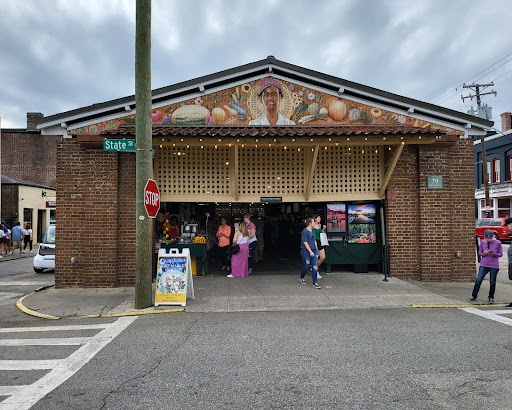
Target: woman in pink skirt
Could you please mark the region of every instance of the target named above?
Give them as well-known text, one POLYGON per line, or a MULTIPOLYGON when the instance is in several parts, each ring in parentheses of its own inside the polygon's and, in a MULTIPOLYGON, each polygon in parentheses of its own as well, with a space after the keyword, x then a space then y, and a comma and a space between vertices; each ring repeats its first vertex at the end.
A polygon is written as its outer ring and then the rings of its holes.
POLYGON ((238 253, 232 255, 231 262, 231 274, 226 276, 230 278, 235 277, 243 277, 248 276, 248 264, 249 250, 248 239, 249 235, 247 225, 242 221, 239 225, 239 229, 235 233, 233 240, 233 245, 239 245, 240 249, 238 253))

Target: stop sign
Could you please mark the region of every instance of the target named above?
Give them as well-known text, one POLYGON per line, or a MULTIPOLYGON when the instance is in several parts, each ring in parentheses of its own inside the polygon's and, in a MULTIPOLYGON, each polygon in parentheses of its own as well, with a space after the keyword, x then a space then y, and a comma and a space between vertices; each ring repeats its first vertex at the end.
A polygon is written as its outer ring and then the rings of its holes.
POLYGON ((160 208, 160 193, 157 185, 155 181, 151 179, 149 179, 146 184, 144 190, 144 205, 147 212, 149 218, 155 218, 160 208))

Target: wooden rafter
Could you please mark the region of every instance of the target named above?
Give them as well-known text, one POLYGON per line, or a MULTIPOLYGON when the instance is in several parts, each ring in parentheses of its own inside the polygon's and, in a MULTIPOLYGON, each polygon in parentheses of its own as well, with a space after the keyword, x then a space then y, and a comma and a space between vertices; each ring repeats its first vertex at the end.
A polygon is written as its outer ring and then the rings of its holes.
POLYGON ((313 182, 314 173, 316 166, 317 159, 318 157, 319 145, 316 145, 314 148, 313 156, 309 173, 305 192, 305 200, 308 201, 311 193, 313 182))
POLYGON ((395 168, 402 151, 405 145, 405 142, 401 142, 396 148, 396 149, 394 153, 390 164, 387 170, 379 190, 379 194, 378 194, 380 198, 383 198, 388 184, 389 184, 390 179, 393 172, 395 168))

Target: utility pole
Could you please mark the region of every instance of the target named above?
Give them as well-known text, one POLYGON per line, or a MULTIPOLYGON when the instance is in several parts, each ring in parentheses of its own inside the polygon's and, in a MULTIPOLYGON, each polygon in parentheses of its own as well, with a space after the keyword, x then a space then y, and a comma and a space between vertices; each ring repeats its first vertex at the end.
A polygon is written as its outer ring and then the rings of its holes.
POLYGON ((151 89, 151 0, 136 0, 136 33, 135 56, 135 89, 136 113, 136 248, 135 309, 142 309, 152 305, 152 264, 153 220, 148 217, 144 204, 144 189, 147 182, 153 176, 152 151, 152 131, 151 110, 152 106, 151 89))
MULTIPOLYGON (((494 83, 489 83, 487 84, 479 84, 463 85, 463 88, 468 88, 476 92, 474 94, 470 94, 467 96, 461 96, 463 102, 467 98, 474 99, 472 98, 476 97, 477 104, 478 110, 477 112, 479 116, 481 108, 481 96, 491 94, 497 95, 496 91, 485 92, 485 93, 480 92, 480 86, 483 90, 488 87, 494 86, 494 83)), ((486 159, 485 142, 485 136, 481 134, 480 138, 481 142, 482 160, 482 174, 484 186, 485 202, 486 209, 490 202, 488 184, 487 163, 486 159)), ((486 211, 486 216, 489 216, 488 213, 490 211, 486 211)))

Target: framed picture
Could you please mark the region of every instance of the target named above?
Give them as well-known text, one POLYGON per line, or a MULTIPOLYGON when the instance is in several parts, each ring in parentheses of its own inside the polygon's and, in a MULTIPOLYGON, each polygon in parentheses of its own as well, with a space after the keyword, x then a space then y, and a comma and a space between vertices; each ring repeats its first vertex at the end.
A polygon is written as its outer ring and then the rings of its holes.
POLYGON ((376 223, 366 224, 357 224, 353 223, 349 225, 349 236, 348 243, 376 243, 376 223))
POLYGON ((376 209, 375 204, 359 204, 357 205, 348 205, 348 220, 349 224, 376 224, 376 209))
POLYGON ((327 204, 326 220, 327 232, 330 233, 347 233, 346 216, 346 204, 327 204))

